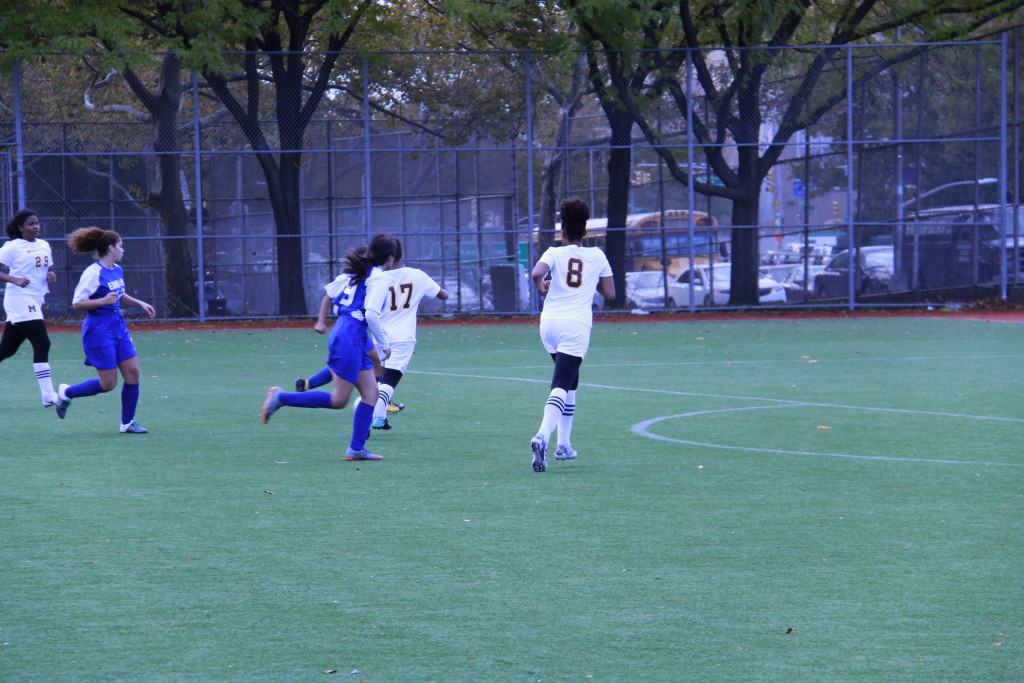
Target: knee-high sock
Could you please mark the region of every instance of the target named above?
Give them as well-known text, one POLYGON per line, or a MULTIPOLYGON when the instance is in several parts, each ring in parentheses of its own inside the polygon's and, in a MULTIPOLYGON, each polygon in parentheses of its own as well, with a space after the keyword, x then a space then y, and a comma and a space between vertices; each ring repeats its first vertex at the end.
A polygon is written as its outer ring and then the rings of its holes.
POLYGON ((307 379, 307 389, 313 389, 327 384, 332 381, 331 371, 329 367, 325 367, 307 379))
POLYGON ((556 427, 564 409, 567 394, 566 390, 559 388, 554 388, 551 391, 544 407, 543 419, 538 434, 542 435, 546 441, 550 441, 550 436, 556 427))
POLYGON ((65 391, 65 398, 70 399, 95 395, 104 392, 98 378, 94 378, 69 386, 65 391))
POLYGON ((126 382, 122 385, 121 400, 121 424, 128 424, 133 420, 135 415, 140 393, 140 383, 130 384, 126 382))
POLYGON ((382 383, 378 385, 379 395, 377 402, 374 409, 374 418, 379 418, 383 419, 387 417, 387 407, 394 393, 394 387, 388 384, 382 383))
POLYGON ((48 362, 41 362, 37 363, 33 363, 33 368, 43 399, 45 400, 51 397, 54 393, 51 376, 51 369, 48 362))
POLYGON ((313 408, 331 408, 331 394, 323 391, 307 391, 305 392, 283 392, 279 397, 281 404, 294 407, 313 408))
POLYGON ((562 413, 558 421, 558 434, 557 441, 558 445, 571 446, 571 435, 576 404, 576 390, 569 390, 567 395, 562 413))
POLYGON ((353 429, 350 442, 350 448, 355 451, 364 450, 367 437, 370 430, 373 417, 374 406, 359 401, 354 411, 353 420, 353 429))

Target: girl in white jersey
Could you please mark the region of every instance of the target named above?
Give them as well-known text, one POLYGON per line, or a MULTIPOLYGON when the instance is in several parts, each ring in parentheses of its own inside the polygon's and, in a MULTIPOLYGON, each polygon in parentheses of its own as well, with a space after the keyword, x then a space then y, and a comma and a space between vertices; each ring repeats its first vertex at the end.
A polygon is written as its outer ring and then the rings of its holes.
POLYGON ((53 389, 48 354, 51 345, 42 310, 49 283, 55 281, 51 249, 47 242, 38 238, 42 227, 35 211, 24 209, 17 212, 5 228, 9 239, 0 248, 0 281, 7 283, 4 299, 7 320, 0 338, 0 362, 12 356, 27 338, 33 348, 33 367, 41 394, 43 407, 50 407, 58 401, 53 389), (9 272, 2 272, 5 267, 9 272))
POLYGON ((541 257, 531 274, 537 289, 546 295, 540 320, 540 334, 542 342, 555 364, 550 394, 545 404, 542 423, 531 443, 533 453, 532 468, 538 472, 546 471, 546 453, 551 434, 558 427, 556 458, 560 460, 574 459, 577 455, 570 441, 581 364, 589 346, 592 321, 592 302, 595 289, 607 300, 613 300, 616 295, 611 268, 604 253, 598 247, 582 247, 590 210, 586 202, 577 198, 570 198, 563 201, 560 207, 563 246, 549 248, 541 257))

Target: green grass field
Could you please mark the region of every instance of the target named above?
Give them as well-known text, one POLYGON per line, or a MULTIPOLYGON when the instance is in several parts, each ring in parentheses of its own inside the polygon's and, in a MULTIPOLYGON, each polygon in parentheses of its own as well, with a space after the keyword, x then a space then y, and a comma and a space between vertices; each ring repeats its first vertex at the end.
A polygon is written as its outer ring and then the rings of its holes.
MULTIPOLYGON (((904 318, 598 324, 583 371, 573 442, 581 457, 532 472, 529 443, 539 423, 552 369, 533 325, 421 326, 418 353, 395 398, 409 406, 369 441, 383 463, 344 462, 352 411, 282 409, 264 426, 257 416, 268 385, 285 386, 323 366, 325 339, 308 330, 136 332, 144 379, 138 419, 149 435, 120 435, 118 393, 75 400, 63 422, 39 405, 28 346, 0 366, 0 681, 632 681, 1024 681, 1024 404, 1021 399, 1024 325, 904 318)), ((53 335, 52 366, 58 383, 89 378, 76 333, 53 335)))

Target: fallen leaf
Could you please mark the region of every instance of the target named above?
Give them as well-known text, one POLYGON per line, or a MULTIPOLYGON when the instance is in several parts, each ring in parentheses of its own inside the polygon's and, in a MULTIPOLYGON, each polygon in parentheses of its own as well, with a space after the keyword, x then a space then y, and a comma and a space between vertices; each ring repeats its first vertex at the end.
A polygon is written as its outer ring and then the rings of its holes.
POLYGON ((332 669, 328 669, 323 671, 324 674, 333 674, 337 673, 337 670, 332 669))
POLYGON ((792 627, 790 627, 786 629, 786 634, 788 634, 792 633, 794 629, 792 627))
POLYGON ((274 495, 274 492, 269 490, 265 490, 264 493, 270 495, 274 495))

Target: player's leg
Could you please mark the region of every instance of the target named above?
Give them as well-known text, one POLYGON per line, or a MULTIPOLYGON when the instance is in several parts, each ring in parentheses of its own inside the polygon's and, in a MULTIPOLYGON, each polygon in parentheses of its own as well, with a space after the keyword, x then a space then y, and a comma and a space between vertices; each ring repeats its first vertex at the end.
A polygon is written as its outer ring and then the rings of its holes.
POLYGON ((43 405, 47 407, 54 405, 57 401, 56 393, 53 388, 51 376, 51 370, 48 360, 48 356, 51 345, 44 319, 35 319, 16 324, 22 330, 24 337, 28 339, 33 349, 33 368, 41 394, 43 405))
POLYGON ((137 354, 121 361, 117 366, 124 381, 122 385, 121 396, 121 420, 119 432, 124 433, 145 433, 149 432, 135 421, 135 417, 140 395, 140 369, 137 354))
POLYGON ((16 324, 8 321, 4 325, 2 335, 0 335, 0 362, 15 354, 25 339, 24 331, 16 324))
POLYGON ((331 382, 332 378, 330 368, 325 366, 324 368, 308 378, 298 378, 295 382, 295 388, 296 392, 300 392, 307 391, 321 387, 331 382))
POLYGON ((362 369, 359 373, 356 385, 361 397, 354 410, 352 433, 349 446, 346 452, 346 460, 381 460, 382 456, 371 453, 366 448, 366 440, 370 431, 374 408, 378 395, 377 382, 371 362, 371 367, 362 369))

